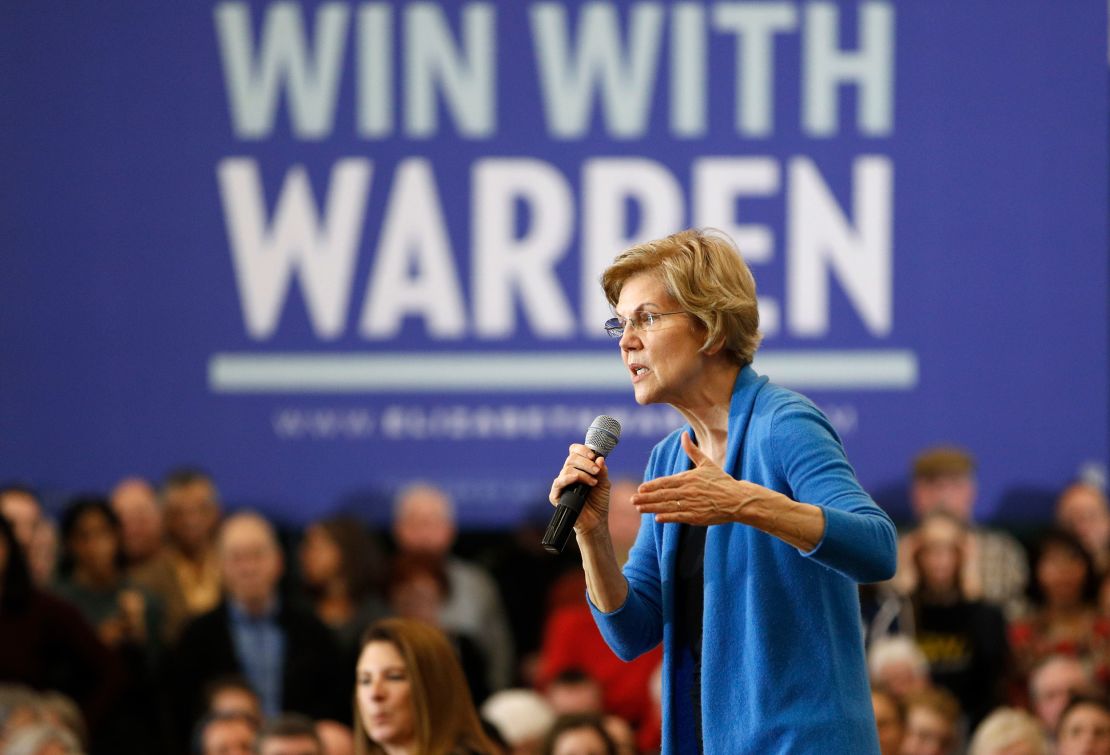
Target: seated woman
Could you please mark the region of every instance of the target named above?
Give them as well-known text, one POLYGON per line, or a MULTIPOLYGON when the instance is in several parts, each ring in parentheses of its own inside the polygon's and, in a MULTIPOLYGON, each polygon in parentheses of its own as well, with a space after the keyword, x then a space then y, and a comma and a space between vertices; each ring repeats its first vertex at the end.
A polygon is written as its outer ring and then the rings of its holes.
POLYGON ((1031 588, 1035 609, 1029 616, 1011 623, 1009 635, 1017 663, 1019 690, 1024 690, 1029 673, 1043 660, 1053 654, 1075 657, 1091 665, 1098 682, 1105 685, 1110 679, 1110 618, 1099 615, 1096 607, 1097 577, 1091 558, 1080 542, 1071 534, 1058 530, 1051 530, 1042 537, 1034 559, 1034 579, 1031 588))
POLYGON ((495 755, 500 751, 484 733, 454 649, 441 631, 421 621, 405 619, 384 619, 371 626, 366 632, 356 668, 355 701, 355 751, 357 755, 385 753, 392 755, 495 755))

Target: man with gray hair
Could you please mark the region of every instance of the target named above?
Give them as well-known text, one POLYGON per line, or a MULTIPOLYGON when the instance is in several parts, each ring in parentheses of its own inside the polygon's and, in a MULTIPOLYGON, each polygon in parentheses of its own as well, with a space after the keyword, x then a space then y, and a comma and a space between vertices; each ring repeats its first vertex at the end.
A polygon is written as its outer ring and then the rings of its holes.
POLYGON ((271 716, 287 710, 315 717, 345 719, 349 713, 350 673, 329 630, 312 613, 283 600, 277 589, 284 570, 284 558, 271 523, 256 513, 239 513, 227 519, 218 534, 217 551, 225 596, 216 608, 186 625, 176 655, 177 687, 185 697, 180 708, 195 715, 199 712, 205 683, 228 674, 242 674, 259 695, 264 715, 271 716))

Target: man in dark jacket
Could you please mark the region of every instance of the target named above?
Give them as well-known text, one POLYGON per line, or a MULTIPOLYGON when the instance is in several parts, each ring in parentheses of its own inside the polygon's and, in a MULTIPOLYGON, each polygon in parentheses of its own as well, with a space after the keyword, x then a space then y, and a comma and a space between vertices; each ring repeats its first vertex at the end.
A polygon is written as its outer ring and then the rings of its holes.
POLYGON ((284 567, 280 546, 270 523, 258 514, 242 513, 228 518, 220 530, 218 552, 225 597, 215 609, 196 618, 185 627, 176 654, 177 689, 185 696, 178 710, 189 712, 189 724, 201 714, 202 692, 207 681, 233 672, 244 676, 261 698, 263 713, 268 717, 283 711, 295 711, 314 718, 349 719, 353 670, 343 668, 341 656, 328 629, 314 615, 282 600, 277 589, 284 567))

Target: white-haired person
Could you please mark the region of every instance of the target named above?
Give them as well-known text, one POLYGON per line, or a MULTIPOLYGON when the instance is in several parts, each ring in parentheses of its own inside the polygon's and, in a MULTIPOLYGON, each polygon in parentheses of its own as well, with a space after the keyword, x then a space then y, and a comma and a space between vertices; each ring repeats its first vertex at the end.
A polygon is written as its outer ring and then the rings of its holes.
POLYGON ((868 653, 868 668, 871 685, 884 688, 900 700, 905 700, 909 695, 931 687, 928 661, 922 650, 911 638, 901 635, 893 635, 877 639, 872 645, 868 653))
POLYGON ((637 404, 670 404, 687 422, 659 443, 648 460, 645 481, 630 501, 644 517, 624 571, 618 564, 609 526, 610 484, 606 462, 585 444, 573 444, 548 497, 555 506, 565 488, 581 482, 592 488, 574 527, 595 619, 610 647, 623 659, 635 658, 663 643, 663 751, 701 747, 706 752, 877 754, 879 749, 861 636, 858 584, 890 579, 896 567, 895 525, 860 486, 831 423, 812 402, 759 376, 751 365, 761 337, 754 279, 736 246, 721 233, 687 230, 622 252, 602 274, 602 287, 615 316, 604 327, 616 338, 637 404))
POLYGON ((974 732, 968 751, 968 755, 1049 755, 1050 750, 1049 744, 1037 720, 1031 715, 1023 710, 1007 707, 1000 707, 985 718, 974 732))

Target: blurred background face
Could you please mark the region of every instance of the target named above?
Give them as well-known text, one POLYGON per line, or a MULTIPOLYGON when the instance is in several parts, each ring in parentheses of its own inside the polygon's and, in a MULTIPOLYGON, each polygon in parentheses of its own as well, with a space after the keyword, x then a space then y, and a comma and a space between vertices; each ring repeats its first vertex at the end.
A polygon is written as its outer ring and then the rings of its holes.
POLYGON ((314 738, 306 735, 297 735, 295 736, 270 736, 262 743, 258 750, 258 755, 322 755, 320 746, 314 738))
POLYGON ((899 717, 895 702, 887 694, 877 694, 873 692, 871 697, 878 733, 881 755, 899 755, 905 727, 899 717))
POLYGON ((444 596, 439 583, 431 574, 415 573, 405 580, 394 585, 390 592, 390 604, 395 614, 401 617, 417 619, 434 626, 439 626, 439 618, 444 602, 444 596))
POLYGON ((22 547, 25 553, 30 551, 34 534, 42 518, 41 507, 34 497, 18 491, 11 491, 0 496, 0 512, 12 525, 16 539, 22 547))
POLYGON ((121 482, 112 493, 111 506, 120 520, 122 531, 122 544, 125 554, 130 561, 139 562, 147 559, 154 555, 162 545, 163 529, 162 513, 154 489, 143 480, 134 479, 121 482))
POLYGON ((282 559, 280 551, 270 531, 264 524, 253 518, 233 519, 227 522, 221 535, 219 553, 225 590, 233 599, 250 608, 262 607, 272 599, 282 572, 282 559))
POLYGON ((915 514, 919 519, 936 511, 943 511, 964 522, 970 522, 976 495, 976 484, 972 476, 961 475, 944 475, 928 478, 919 478, 913 481, 911 488, 911 501, 915 514))
POLYGON ((1056 755, 1110 755, 1110 714, 1098 705, 1080 704, 1071 709, 1061 722, 1057 739, 1056 755))
POLYGON ((246 716, 261 723, 263 716, 259 699, 253 692, 238 687, 228 686, 217 691, 212 697, 209 706, 209 712, 223 714, 238 714, 246 716))
POLYGON ((1110 514, 1105 497, 1095 488, 1089 485, 1080 484, 1069 487, 1061 496, 1057 504, 1057 520, 1061 527, 1078 537, 1092 554, 1105 550, 1110 542, 1110 514))
POLYGON ((450 505, 443 493, 431 488, 420 488, 407 493, 399 505, 394 526, 394 536, 400 549, 406 552, 442 557, 449 552, 455 537, 455 528, 450 505))
POLYGON ((1087 576, 1087 567, 1083 557, 1065 546, 1049 544, 1038 560, 1036 570, 1036 577, 1049 605, 1065 607, 1077 605, 1082 602, 1083 587, 1087 576))
POLYGON ((582 727, 568 730, 559 735, 553 746, 553 755, 609 755, 605 740, 593 727, 582 727))
POLYGON ((906 730, 900 755, 950 755, 955 741, 955 731, 945 718, 932 709, 921 706, 912 706, 907 713, 906 730))
POLYGON ((1066 706, 1071 695, 1085 687, 1089 681, 1080 663, 1067 658, 1050 661, 1035 671, 1030 684, 1033 709, 1046 731, 1056 731, 1060 715, 1066 706))
POLYGON ((110 574, 115 571, 119 542, 116 532, 109 520, 101 511, 87 510, 78 518, 70 534, 68 545, 78 568, 96 575, 110 574))
POLYGON ((308 527, 300 547, 299 554, 302 575, 306 583, 315 587, 323 586, 342 572, 342 554, 338 545, 323 526, 316 524, 308 527))
POLYGON ((930 519, 923 524, 920 531, 921 545, 918 555, 918 562, 923 585, 928 589, 936 591, 944 591, 953 589, 958 585, 961 562, 961 547, 964 534, 960 527, 953 522, 942 519, 930 519))
POLYGON ((219 520, 219 509, 214 488, 207 481, 197 480, 187 484, 168 488, 165 492, 165 522, 166 534, 175 545, 187 554, 195 554, 207 549, 211 543, 219 520))
POLYGON ((204 755, 253 755, 254 731, 246 721, 236 720, 217 721, 213 722, 206 727, 203 735, 204 755))
POLYGON ((911 662, 898 660, 888 662, 878 671, 876 682, 900 699, 903 699, 912 693, 923 689, 928 682, 917 670, 911 662))

